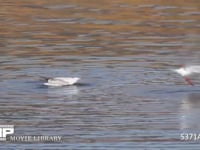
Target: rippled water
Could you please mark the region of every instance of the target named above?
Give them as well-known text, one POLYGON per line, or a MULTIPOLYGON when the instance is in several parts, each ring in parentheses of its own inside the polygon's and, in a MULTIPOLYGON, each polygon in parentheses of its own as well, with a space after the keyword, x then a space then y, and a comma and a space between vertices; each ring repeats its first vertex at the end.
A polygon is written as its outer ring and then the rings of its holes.
POLYGON ((62 143, 34 143, 30 144, 6 142, 0 148, 13 149, 35 148, 62 149, 151 149, 173 148, 178 149, 199 149, 199 141, 180 141, 180 134, 184 132, 199 133, 200 129, 200 108, 199 84, 192 87, 185 84, 182 78, 170 70, 184 64, 198 64, 200 54, 199 50, 200 42, 200 2, 193 0, 187 2, 182 0, 166 1, 110 0, 93 1, 81 0, 74 1, 32 0, 26 1, 20 0, 15 2, 11 1, 1 1, 0 18, 0 103, 0 124, 15 124, 15 135, 61 135, 63 139, 62 143), (54 88, 43 86, 40 76, 54 77, 59 76, 75 76, 81 78, 79 85, 75 86, 54 88))

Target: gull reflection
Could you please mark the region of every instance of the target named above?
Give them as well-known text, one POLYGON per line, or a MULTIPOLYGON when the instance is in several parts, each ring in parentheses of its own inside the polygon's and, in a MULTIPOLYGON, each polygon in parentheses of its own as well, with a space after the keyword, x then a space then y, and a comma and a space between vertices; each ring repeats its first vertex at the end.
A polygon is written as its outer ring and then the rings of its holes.
POLYGON ((70 96, 78 94, 79 91, 77 87, 75 86, 66 86, 64 87, 48 87, 48 96, 51 97, 55 97, 59 98, 58 97, 62 98, 66 97, 70 97, 70 96))
POLYGON ((187 95, 183 100, 181 107, 181 129, 188 129, 193 130, 200 129, 200 94, 196 93, 192 93, 192 94, 187 95))

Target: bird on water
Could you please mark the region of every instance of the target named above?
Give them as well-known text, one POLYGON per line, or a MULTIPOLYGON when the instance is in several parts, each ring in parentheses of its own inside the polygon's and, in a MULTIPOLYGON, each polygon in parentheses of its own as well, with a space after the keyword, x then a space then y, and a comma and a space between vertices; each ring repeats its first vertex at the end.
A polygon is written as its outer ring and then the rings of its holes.
POLYGON ((183 77, 187 84, 192 85, 194 85, 190 78, 188 77, 191 75, 196 74, 200 74, 200 66, 196 65, 192 65, 194 66, 181 66, 181 68, 173 70, 175 71, 175 72, 179 74, 183 77))
POLYGON ((47 86, 57 86, 55 87, 64 86, 68 86, 76 84, 80 79, 81 78, 75 77, 61 77, 49 78, 43 77, 41 78, 45 79, 46 82, 44 83, 43 84, 47 86))

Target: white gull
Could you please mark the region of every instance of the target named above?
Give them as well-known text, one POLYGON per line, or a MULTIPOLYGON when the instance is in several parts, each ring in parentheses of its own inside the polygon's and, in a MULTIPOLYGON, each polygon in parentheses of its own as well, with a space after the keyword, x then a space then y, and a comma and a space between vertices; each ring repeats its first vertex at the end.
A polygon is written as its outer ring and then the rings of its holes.
POLYGON ((200 72, 200 66, 195 65, 193 66, 182 66, 181 68, 177 69, 174 70, 174 71, 184 77, 184 79, 188 84, 193 85, 194 85, 188 76, 195 74, 199 74, 200 72))
POLYGON ((80 78, 76 77, 57 77, 53 78, 46 78, 46 81, 48 82, 44 83, 44 85, 51 86, 68 86, 76 84, 80 78))

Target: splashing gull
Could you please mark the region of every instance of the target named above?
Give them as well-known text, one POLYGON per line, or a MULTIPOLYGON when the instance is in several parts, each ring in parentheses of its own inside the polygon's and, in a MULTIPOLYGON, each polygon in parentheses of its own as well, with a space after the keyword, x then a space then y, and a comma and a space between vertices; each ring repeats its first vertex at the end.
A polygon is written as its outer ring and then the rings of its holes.
POLYGON ((195 65, 193 66, 182 66, 181 68, 177 69, 174 70, 174 71, 182 76, 183 76, 183 77, 187 84, 188 83, 190 85, 195 85, 193 83, 188 76, 195 74, 200 74, 200 66, 195 65))

